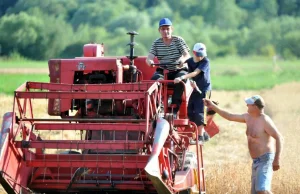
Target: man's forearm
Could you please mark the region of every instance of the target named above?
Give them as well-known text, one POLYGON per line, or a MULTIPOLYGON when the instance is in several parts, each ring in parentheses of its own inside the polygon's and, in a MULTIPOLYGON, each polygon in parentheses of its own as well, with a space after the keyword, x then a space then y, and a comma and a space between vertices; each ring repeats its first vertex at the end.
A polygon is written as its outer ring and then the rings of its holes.
POLYGON ((176 62, 179 63, 179 67, 182 68, 187 59, 191 58, 190 57, 189 53, 186 53, 180 57, 176 62))
POLYGON ((149 65, 151 65, 151 60, 152 62, 155 56, 153 54, 149 53, 146 59, 146 63, 149 65))
POLYGON ((213 105, 213 110, 217 113, 222 117, 228 120, 231 120, 231 116, 232 114, 222 109, 215 105, 213 105))
POLYGON ((195 72, 191 72, 191 73, 181 76, 182 79, 187 79, 192 78, 199 74, 200 73, 195 72))
POLYGON ((189 52, 185 52, 180 58, 182 61, 183 62, 187 61, 186 60, 190 58, 190 56, 189 52))
POLYGON ((279 160, 280 159, 281 153, 283 146, 283 137, 280 135, 276 140, 276 147, 275 160, 279 160))
POLYGON ((150 59, 148 58, 147 57, 146 62, 148 65, 151 65, 150 59))

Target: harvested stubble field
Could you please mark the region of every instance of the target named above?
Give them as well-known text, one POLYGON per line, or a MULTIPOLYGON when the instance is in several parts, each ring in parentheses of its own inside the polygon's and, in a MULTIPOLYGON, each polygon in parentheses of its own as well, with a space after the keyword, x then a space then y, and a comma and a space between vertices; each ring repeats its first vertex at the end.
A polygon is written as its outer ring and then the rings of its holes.
MULTIPOLYGON (((246 109, 243 99, 248 96, 255 94, 260 94, 266 100, 266 113, 269 114, 283 135, 285 140, 281 163, 281 169, 274 173, 272 189, 275 194, 279 193, 296 194, 300 194, 300 168, 299 164, 300 160, 299 144, 300 124, 300 83, 289 83, 287 84, 278 85, 271 89, 256 91, 214 91, 212 96, 214 100, 219 101, 221 106, 233 112, 243 113, 246 109)), ((247 142, 245 132, 245 125, 227 121, 217 116, 216 121, 220 128, 220 133, 204 145, 204 154, 207 194, 241 194, 250 193, 251 160, 247 148, 247 142)), ((0 94, 1 103, 0 106, 0 115, 12 110, 12 105, 13 97, 2 94, 0 94)), ((47 101, 34 102, 35 106, 39 108, 36 113, 40 117, 46 116, 45 112, 47 107, 47 101)), ((64 134, 65 139, 68 134, 64 134)), ((0 189, 0 193, 5 191, 0 189)), ((0 121, 2 124, 2 115, 0 121)))

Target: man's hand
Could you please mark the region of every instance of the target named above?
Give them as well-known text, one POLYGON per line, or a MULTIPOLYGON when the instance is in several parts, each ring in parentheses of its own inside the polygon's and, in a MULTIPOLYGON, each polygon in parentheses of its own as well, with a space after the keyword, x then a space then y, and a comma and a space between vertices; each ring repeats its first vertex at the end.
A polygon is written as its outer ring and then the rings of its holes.
POLYGON ((149 53, 146 59, 146 62, 149 67, 154 67, 153 64, 154 64, 154 60, 155 56, 153 54, 149 53))
POLYGON ((178 65, 181 65, 182 63, 182 61, 180 57, 179 59, 174 62, 178 65))
POLYGON ((137 72, 137 67, 134 65, 130 65, 129 67, 129 71, 134 74, 137 72))
POLYGON ((183 80, 179 77, 178 77, 174 79, 174 83, 176 84, 180 82, 181 81, 183 80))
POLYGON ((196 88, 197 86, 195 82, 196 81, 190 80, 190 85, 191 83, 192 88, 196 88))
POLYGON ((276 171, 280 169, 279 159, 278 161, 278 159, 274 159, 273 164, 273 171, 276 171))
POLYGON ((176 69, 181 69, 183 67, 184 61, 180 58, 175 62, 176 64, 176 69))
POLYGON ((176 84, 185 79, 183 78, 185 77, 181 76, 179 77, 178 77, 174 79, 174 83, 176 84))
POLYGON ((214 110, 215 105, 216 106, 211 100, 203 98, 204 105, 207 106, 208 109, 210 109, 214 110))
POLYGON ((153 67, 155 66, 153 66, 154 62, 153 60, 147 59, 146 61, 148 65, 148 66, 153 67))

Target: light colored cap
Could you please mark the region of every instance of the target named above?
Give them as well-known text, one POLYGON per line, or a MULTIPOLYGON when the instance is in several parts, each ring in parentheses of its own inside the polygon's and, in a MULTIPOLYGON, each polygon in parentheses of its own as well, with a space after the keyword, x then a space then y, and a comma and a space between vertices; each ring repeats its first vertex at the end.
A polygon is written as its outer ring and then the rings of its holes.
POLYGON ((197 43, 194 45, 193 52, 197 57, 203 57, 207 56, 206 47, 203 43, 197 43))
POLYGON ((265 107, 265 103, 263 99, 260 95, 255 95, 248 98, 245 98, 245 100, 246 104, 253 105, 253 104, 259 107, 260 108, 261 108, 265 107))

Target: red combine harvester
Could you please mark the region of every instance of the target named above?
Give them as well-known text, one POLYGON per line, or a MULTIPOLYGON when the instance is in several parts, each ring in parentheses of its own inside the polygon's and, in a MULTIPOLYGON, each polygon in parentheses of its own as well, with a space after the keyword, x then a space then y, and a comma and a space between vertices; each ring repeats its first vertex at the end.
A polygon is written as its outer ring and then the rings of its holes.
MULTIPOLYGON (((172 92, 172 81, 150 81, 155 69, 147 66, 145 62, 146 57, 134 56, 134 37, 137 32, 128 32, 131 37, 130 48, 130 55, 122 57, 104 57, 104 50, 103 45, 95 44, 84 45, 83 56, 72 59, 53 59, 49 60, 50 83, 32 82, 26 82, 15 91, 14 96, 13 112, 8 112, 4 116, 1 132, 0 151, 0 178, 3 188, 9 193, 111 193, 151 193, 168 194, 206 193, 202 153, 202 144, 190 145, 190 140, 197 135, 196 125, 187 119, 187 102, 192 90, 189 83, 186 84, 178 117, 173 119, 172 109, 173 105, 167 102, 172 92), (34 103, 39 99, 46 99, 48 104, 48 117, 35 117, 36 109, 41 109, 34 103)), ((212 137, 219 130, 210 117, 206 129, 212 137)))

